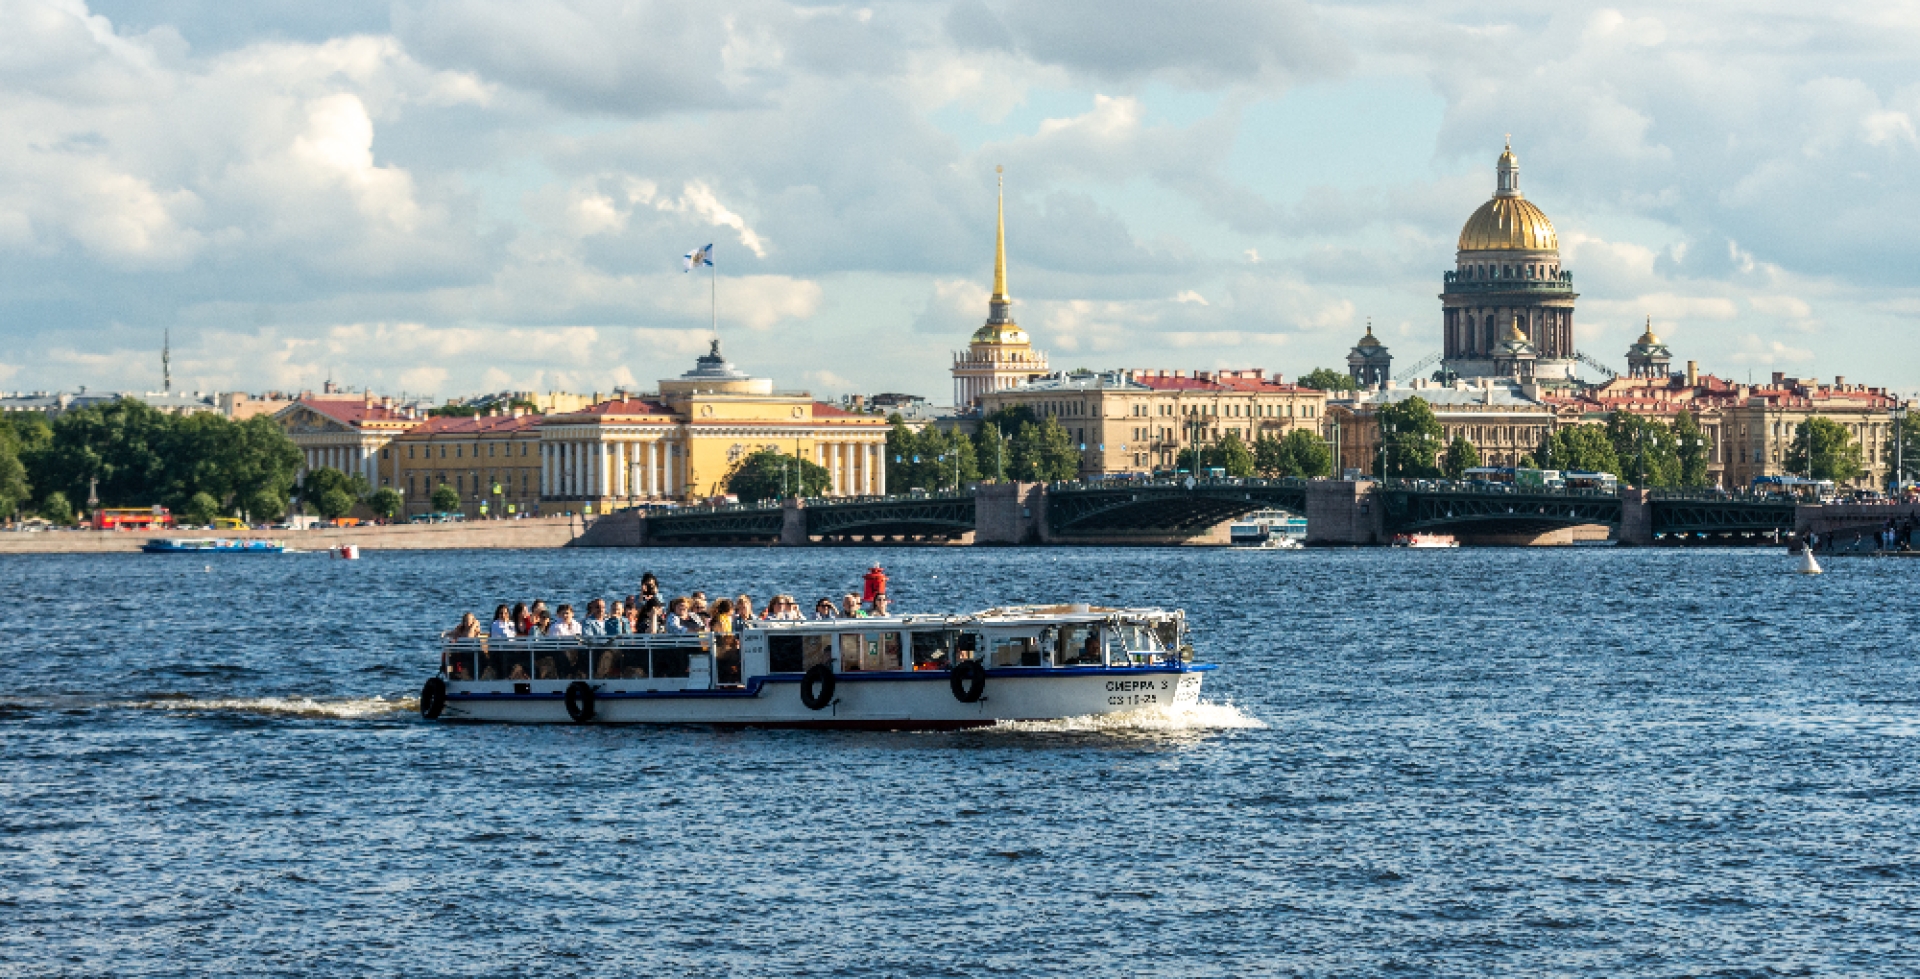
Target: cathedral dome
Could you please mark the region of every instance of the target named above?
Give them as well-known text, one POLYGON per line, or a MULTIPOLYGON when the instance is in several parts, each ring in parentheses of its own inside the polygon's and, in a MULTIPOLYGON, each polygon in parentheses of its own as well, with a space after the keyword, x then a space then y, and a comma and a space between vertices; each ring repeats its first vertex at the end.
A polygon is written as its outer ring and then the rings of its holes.
POLYGON ((1490 200, 1477 209, 1464 225, 1458 240, 1458 251, 1558 250, 1557 234, 1551 222, 1537 206, 1521 197, 1505 197, 1490 200))
POLYGON ((1557 234, 1544 212, 1523 197, 1519 185, 1517 157, 1508 145, 1499 157, 1496 166, 1497 179, 1494 197, 1476 210, 1463 227, 1458 242, 1458 251, 1558 251, 1557 234))

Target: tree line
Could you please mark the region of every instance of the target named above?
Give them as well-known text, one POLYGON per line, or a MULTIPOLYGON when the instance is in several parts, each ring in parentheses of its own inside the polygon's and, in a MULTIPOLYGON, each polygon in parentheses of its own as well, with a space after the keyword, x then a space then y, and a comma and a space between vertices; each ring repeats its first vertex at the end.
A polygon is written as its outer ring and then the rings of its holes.
POLYGON ((17 412, 0 416, 0 512, 16 516, 32 513, 59 524, 70 523, 92 493, 103 507, 144 507, 161 504, 188 522, 209 523, 215 516, 236 515, 251 520, 274 519, 286 512, 303 457, 277 423, 266 415, 235 422, 213 412, 172 416, 131 398, 66 412, 51 421, 39 413, 17 412))
MULTIPOLYGON (((1576 425, 1552 431, 1535 449, 1516 460, 1519 467, 1613 473, 1626 485, 1647 488, 1695 488, 1711 486, 1711 446, 1694 413, 1681 411, 1671 423, 1623 412, 1613 412, 1604 425, 1576 425)), ((1380 407, 1375 416, 1381 427, 1381 456, 1364 466, 1393 478, 1457 478, 1482 463, 1475 445, 1460 436, 1448 441, 1429 403, 1417 397, 1380 407)), ((1781 466, 1790 473, 1843 483, 1856 480, 1867 474, 1863 450, 1844 424, 1816 415, 1798 426, 1781 466)), ((1907 457, 1920 434, 1920 420, 1909 419, 1906 437, 1907 457)), ((1912 479, 1920 464, 1904 459, 1904 478, 1912 479)), ((1894 457, 1894 439, 1890 437, 1886 449, 1889 460, 1894 457)))

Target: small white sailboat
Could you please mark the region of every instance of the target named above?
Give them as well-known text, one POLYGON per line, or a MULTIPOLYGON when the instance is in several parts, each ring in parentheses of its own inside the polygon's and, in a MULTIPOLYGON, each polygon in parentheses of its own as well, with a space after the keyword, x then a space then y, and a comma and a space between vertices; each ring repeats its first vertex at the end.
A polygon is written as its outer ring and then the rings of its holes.
POLYGON ((1799 550, 1800 557, 1797 572, 1803 574, 1820 574, 1824 571, 1815 558, 1811 546, 1804 546, 1799 550))

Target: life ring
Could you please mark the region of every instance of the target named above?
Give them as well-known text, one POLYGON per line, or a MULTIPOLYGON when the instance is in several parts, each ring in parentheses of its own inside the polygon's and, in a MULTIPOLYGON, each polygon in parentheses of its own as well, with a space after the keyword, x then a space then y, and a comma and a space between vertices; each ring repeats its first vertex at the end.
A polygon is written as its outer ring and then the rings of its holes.
POLYGON ((986 670, 981 661, 968 659, 958 662, 950 672, 950 687, 954 697, 961 703, 975 703, 982 698, 987 677, 986 670))
POLYGON ((570 718, 577 723, 587 723, 593 719, 595 712, 595 696, 593 688, 583 681, 574 681, 565 690, 565 705, 570 718))
POLYGON ((829 664, 819 663, 807 670, 803 677, 800 689, 801 698, 804 706, 811 710, 818 711, 832 704, 836 682, 836 678, 829 664))
POLYGON ((424 719, 435 720, 441 715, 446 703, 446 684, 440 677, 436 676, 428 679, 423 686, 419 699, 419 710, 424 719))

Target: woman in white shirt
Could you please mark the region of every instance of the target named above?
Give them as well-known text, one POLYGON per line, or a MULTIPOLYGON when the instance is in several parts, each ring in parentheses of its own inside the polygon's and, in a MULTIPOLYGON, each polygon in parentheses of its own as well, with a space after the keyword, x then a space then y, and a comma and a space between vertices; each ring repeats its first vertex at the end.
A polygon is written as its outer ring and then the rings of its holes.
POLYGON ((489 626, 488 634, 490 638, 505 639, 515 638, 517 633, 507 604, 498 605, 495 615, 489 626))

